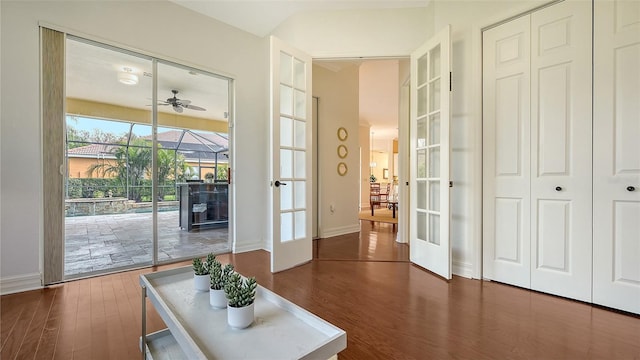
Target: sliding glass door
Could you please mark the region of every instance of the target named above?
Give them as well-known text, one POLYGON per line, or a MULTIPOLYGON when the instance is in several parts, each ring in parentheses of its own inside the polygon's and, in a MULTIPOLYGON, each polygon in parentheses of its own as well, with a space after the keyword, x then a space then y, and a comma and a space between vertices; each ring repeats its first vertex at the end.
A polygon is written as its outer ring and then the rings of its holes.
POLYGON ((64 184, 65 209, 64 262, 64 278, 68 279, 127 268, 181 260, 204 255, 209 252, 220 253, 229 251, 229 186, 226 179, 229 160, 228 116, 230 105, 230 79, 195 69, 69 36, 66 41, 66 128, 65 155, 67 172, 64 184))

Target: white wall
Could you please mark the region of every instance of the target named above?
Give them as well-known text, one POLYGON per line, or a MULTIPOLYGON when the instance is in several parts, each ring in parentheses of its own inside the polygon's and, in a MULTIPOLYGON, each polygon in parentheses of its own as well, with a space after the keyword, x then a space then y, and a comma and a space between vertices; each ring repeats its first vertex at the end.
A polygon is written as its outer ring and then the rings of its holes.
POLYGON ((354 65, 344 66, 338 71, 333 71, 317 65, 313 65, 313 95, 319 97, 319 120, 318 124, 319 138, 318 148, 319 158, 319 236, 323 238, 345 234, 359 231, 358 208, 359 177, 358 100, 358 67, 354 65), (337 154, 337 146, 344 143, 348 150, 348 156, 344 159, 340 159, 337 154), (348 170, 346 176, 339 176, 337 172, 337 166, 340 161, 346 162, 348 170), (348 130, 348 138, 343 142, 337 138, 337 131, 341 126, 348 130))
POLYGON ((428 13, 426 8, 403 8, 405 9, 348 10, 300 13, 288 19, 273 31, 274 35, 309 54, 315 58, 352 57, 405 56, 426 40, 430 33, 430 24, 427 18, 428 13))
POLYGON ((1 132, 1 235, 0 281, 32 280, 40 274, 41 243, 45 229, 42 228, 42 183, 52 174, 43 174, 41 168, 42 160, 39 87, 39 37, 38 20, 73 30, 76 35, 87 34, 96 40, 100 39, 168 59, 232 76, 236 79, 236 117, 234 153, 235 157, 234 179, 236 191, 235 224, 238 250, 261 248, 266 232, 266 195, 269 190, 267 177, 268 155, 268 115, 267 111, 268 49, 267 41, 197 14, 169 2, 118 2, 102 1, 80 2, 42 1, 1 1, 1 7, 1 132))

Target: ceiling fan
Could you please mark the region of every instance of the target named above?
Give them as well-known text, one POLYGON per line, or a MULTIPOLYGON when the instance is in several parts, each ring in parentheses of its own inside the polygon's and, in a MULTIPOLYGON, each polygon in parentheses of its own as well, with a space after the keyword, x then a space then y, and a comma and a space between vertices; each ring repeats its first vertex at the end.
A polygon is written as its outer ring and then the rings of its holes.
POLYGON ((174 111, 178 113, 182 113, 184 108, 193 110, 202 111, 206 111, 206 109, 198 106, 192 105, 190 100, 177 99, 176 95, 180 92, 177 90, 171 90, 174 96, 169 98, 165 101, 160 101, 158 105, 171 105, 174 111))

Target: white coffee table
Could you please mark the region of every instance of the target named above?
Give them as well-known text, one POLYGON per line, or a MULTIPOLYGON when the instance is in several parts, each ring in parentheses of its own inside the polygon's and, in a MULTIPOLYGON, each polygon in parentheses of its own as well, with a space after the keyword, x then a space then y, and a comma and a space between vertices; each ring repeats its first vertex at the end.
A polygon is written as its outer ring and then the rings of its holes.
POLYGON ((142 359, 272 359, 276 360, 293 359, 328 359, 346 348, 346 332, 274 293, 258 285, 255 303, 255 322, 248 328, 240 330, 231 328, 227 325, 226 309, 214 309, 209 306, 209 292, 196 292, 193 286, 193 271, 189 266, 164 271, 140 275, 140 284, 142 288, 142 330, 141 343, 146 345, 142 354, 142 359), (152 334, 146 334, 146 296, 169 328, 152 334))

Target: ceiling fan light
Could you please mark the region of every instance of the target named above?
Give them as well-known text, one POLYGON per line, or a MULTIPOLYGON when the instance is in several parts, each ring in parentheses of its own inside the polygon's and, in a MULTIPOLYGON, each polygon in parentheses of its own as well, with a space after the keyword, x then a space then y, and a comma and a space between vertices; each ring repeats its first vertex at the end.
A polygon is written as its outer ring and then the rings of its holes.
POLYGON ((118 81, 126 85, 136 85, 138 82, 138 76, 134 74, 126 72, 121 72, 119 73, 118 74, 118 81))

